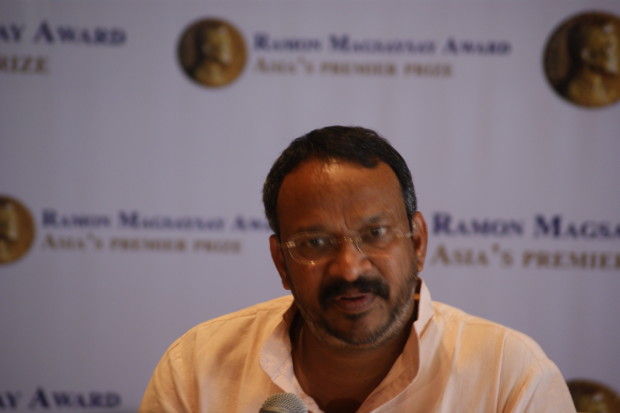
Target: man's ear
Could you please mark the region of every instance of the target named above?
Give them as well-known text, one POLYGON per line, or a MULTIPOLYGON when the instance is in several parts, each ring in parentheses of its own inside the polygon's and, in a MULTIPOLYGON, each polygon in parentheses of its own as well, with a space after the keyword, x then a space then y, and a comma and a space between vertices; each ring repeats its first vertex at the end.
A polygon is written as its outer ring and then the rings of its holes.
POLYGON ((427 248, 428 237, 427 226, 423 215, 419 212, 415 212, 411 219, 412 231, 413 233, 412 238, 414 242, 414 247, 417 264, 417 271, 420 272, 423 270, 427 248))
POLYGON ((289 283, 286 269, 286 265, 282 249, 279 244, 281 244, 277 236, 274 233, 269 239, 271 256, 275 266, 280 276, 283 287, 287 290, 290 290, 290 283, 289 283))

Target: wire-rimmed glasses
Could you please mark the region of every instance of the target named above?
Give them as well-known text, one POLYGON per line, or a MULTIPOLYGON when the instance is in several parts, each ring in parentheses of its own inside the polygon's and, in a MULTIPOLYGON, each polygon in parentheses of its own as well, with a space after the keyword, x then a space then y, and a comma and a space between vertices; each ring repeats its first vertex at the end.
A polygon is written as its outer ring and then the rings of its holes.
POLYGON ((280 243, 281 247, 287 249, 291 257, 296 261, 302 264, 314 264, 332 259, 335 257, 342 242, 346 241, 352 243, 360 252, 369 257, 379 257, 386 254, 387 251, 396 240, 409 237, 414 233, 410 232, 405 233, 398 229, 384 226, 377 226, 368 228, 355 235, 336 235, 324 232, 303 232, 292 235, 287 241, 280 243))

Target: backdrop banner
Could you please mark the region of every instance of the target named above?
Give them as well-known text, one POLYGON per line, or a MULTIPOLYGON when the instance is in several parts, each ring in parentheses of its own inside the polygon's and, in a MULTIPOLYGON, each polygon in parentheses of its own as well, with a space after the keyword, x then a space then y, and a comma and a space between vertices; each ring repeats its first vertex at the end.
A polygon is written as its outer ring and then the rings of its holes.
POLYGON ((152 370, 169 344, 190 327, 211 318, 285 294, 268 252, 269 229, 261 205, 262 184, 271 164, 292 139, 326 125, 357 125, 375 129, 402 153, 412 170, 422 213, 428 222, 430 243, 423 276, 435 299, 522 331, 534 338, 558 365, 566 379, 583 378, 620 390, 620 299, 620 76, 620 4, 617 0, 496 2, 490 0, 443 3, 419 0, 393 1, 145 1, 4 0, 0 8, 0 405, 0 411, 136 411, 152 370))

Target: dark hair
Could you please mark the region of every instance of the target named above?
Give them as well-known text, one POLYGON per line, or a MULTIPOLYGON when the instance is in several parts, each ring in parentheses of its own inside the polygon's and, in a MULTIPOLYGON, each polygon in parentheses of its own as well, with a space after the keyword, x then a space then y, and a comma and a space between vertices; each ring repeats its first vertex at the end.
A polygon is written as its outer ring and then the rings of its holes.
POLYGON ((375 131, 360 127, 331 126, 314 130, 309 133, 294 140, 281 154, 275 162, 267 176, 263 189, 263 200, 266 216, 273 231, 278 237, 280 233, 278 218, 277 203, 280 188, 285 177, 301 163, 311 158, 326 159, 340 159, 350 161, 368 168, 375 167, 379 162, 383 162, 390 166, 398 178, 401 188, 406 211, 409 221, 417 209, 416 197, 411 175, 404 159, 391 145, 388 141, 380 136, 375 131))

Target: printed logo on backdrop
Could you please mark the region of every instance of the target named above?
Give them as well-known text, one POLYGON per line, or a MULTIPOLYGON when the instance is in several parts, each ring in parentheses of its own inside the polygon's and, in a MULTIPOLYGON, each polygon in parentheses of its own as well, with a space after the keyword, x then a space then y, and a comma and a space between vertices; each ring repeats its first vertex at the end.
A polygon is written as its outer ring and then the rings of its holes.
POLYGON ((103 48, 115 48, 124 46, 127 41, 127 34, 122 27, 87 26, 74 22, 64 22, 60 23, 49 19, 44 19, 37 22, 25 20, 5 21, 0 22, 0 46, 16 46, 20 49, 10 48, 15 51, 7 53, 0 51, 0 74, 23 75, 48 75, 52 72, 53 62, 49 54, 42 54, 40 48, 29 48, 30 44, 34 46, 44 45, 48 48, 57 47, 88 48, 94 51, 103 48))
POLYGON ((396 36, 371 35, 345 31, 340 27, 335 27, 331 30, 304 34, 273 29, 258 29, 249 35, 247 46, 239 30, 229 22, 214 18, 205 18, 188 26, 183 32, 177 47, 177 57, 184 72, 196 83, 207 88, 215 88, 227 85, 237 80, 247 64, 247 72, 258 76, 281 77, 301 76, 308 77, 338 77, 393 78, 452 78, 457 60, 497 59, 506 58, 512 54, 513 46, 509 39, 498 38, 490 34, 474 38, 449 34, 441 37, 430 37, 422 33, 411 34, 411 26, 402 26, 403 34, 396 36))
POLYGON ((220 254, 233 255, 242 253, 243 239, 254 234, 263 234, 270 230, 266 219, 239 214, 235 216, 182 214, 182 212, 171 214, 154 213, 135 209, 119 209, 116 213, 88 211, 61 210, 47 206, 40 211, 41 247, 44 252, 65 253, 147 253, 170 254, 220 254))
POLYGON ((538 213, 527 219, 512 217, 462 217, 452 213, 436 211, 429 215, 429 231, 435 243, 434 248, 428 250, 427 261, 431 266, 453 267, 500 268, 518 268, 524 270, 575 270, 620 271, 620 219, 616 221, 593 217, 577 219, 558 213, 538 213))
POLYGON ((14 262, 24 256, 29 250, 34 240, 35 230, 34 222, 31 213, 22 203, 15 199, 4 195, 0 195, 0 265, 14 262))
POLYGON ((603 12, 587 12, 570 17, 559 25, 548 39, 544 54, 544 68, 547 79, 554 90, 563 98, 576 105, 587 108, 600 108, 616 103, 620 98, 620 19, 616 16, 603 12))
POLYGON ((609 413, 620 412, 620 395, 611 387, 598 381, 582 379, 572 379, 566 381, 575 405, 579 412, 592 412, 609 413))
POLYGON ((196 22, 189 26, 183 33, 178 45, 178 58, 185 73, 195 82, 206 87, 222 87, 234 82, 241 74, 245 66, 247 58, 247 52, 244 39, 238 29, 228 22, 219 19, 207 18, 196 22))
POLYGON ((53 390, 47 389, 43 387, 39 387, 32 391, 0 389, 0 411, 85 411, 86 409, 96 411, 112 411, 108 409, 119 409, 122 405, 122 398, 119 393, 111 391, 79 391, 53 390))

